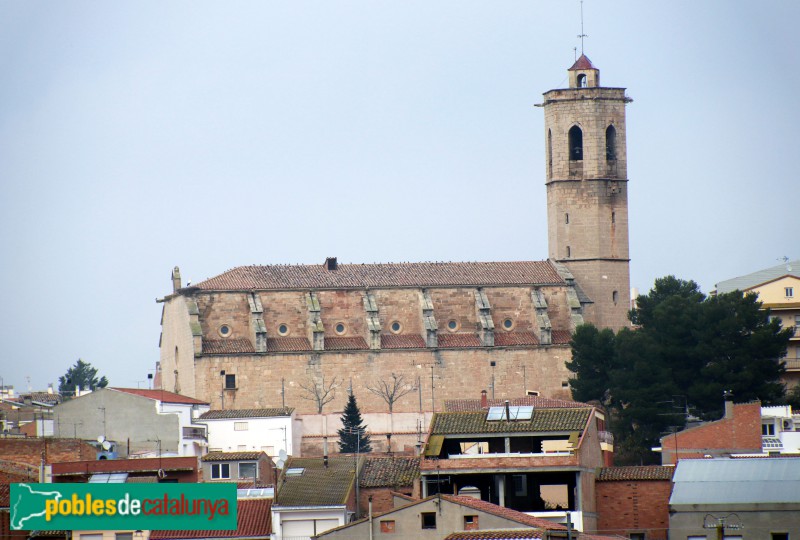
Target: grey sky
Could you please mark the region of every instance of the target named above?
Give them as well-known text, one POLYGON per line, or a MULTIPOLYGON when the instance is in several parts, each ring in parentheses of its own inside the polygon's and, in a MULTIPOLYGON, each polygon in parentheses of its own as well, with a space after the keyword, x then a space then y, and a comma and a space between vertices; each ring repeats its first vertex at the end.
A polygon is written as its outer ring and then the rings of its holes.
MULTIPOLYGON (((547 90, 564 86, 580 27, 578 1, 524 2, 303 2, 282 2, 3 2, 0 6, 0 276, 5 287, 0 318, 0 377, 20 390, 53 382, 80 357, 96 366, 117 386, 141 386, 158 358, 160 306, 154 300, 170 291, 169 273, 176 264, 195 282, 243 264, 320 263, 329 255, 343 262, 537 260, 546 258, 543 115, 534 105, 547 90)), ((800 70, 796 27, 800 2, 682 1, 659 2, 586 0, 586 54, 601 71, 602 85, 628 87, 628 135, 632 284, 646 292, 656 277, 672 273, 699 281, 706 292, 718 281, 776 264, 778 256, 800 257, 796 140, 800 70)))

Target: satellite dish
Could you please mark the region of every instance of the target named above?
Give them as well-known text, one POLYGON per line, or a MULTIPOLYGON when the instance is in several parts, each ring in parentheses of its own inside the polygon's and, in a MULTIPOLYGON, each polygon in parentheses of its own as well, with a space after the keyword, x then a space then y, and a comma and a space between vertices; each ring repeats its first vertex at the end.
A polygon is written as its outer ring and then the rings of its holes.
POLYGON ((101 444, 105 441, 105 437, 102 435, 101 435, 97 437, 97 442, 101 444))
POLYGON ((109 441, 105 440, 103 441, 102 441, 101 445, 104 450, 108 450, 111 448, 111 444, 109 441))
POLYGON ((279 469, 283 469, 285 462, 283 459, 279 459, 276 463, 276 467, 279 469))
POLYGON ((285 449, 281 449, 279 452, 278 456, 280 460, 286 461, 288 457, 287 453, 286 453, 285 449))

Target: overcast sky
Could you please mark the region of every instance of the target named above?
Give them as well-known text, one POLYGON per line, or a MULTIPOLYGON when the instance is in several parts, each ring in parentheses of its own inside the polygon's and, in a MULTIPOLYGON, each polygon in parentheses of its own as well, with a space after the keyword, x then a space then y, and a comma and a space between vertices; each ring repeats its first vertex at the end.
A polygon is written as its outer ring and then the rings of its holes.
MULTIPOLYGON (((542 92, 564 86, 581 30, 578 0, 477 2, 419 1, 71 2, 0 2, 0 276, 2 283, 0 378, 19 389, 44 389, 80 357, 91 363, 116 386, 143 386, 158 357, 160 306, 154 300, 169 293, 172 266, 196 282, 243 264, 322 263, 327 255, 348 262, 543 260, 547 255, 543 127, 542 92)), ((585 53, 601 71, 602 85, 626 87, 634 102, 627 108, 632 286, 647 291, 655 278, 669 274, 698 281, 707 292, 716 282, 777 264, 779 256, 800 257, 797 129, 800 124, 800 55, 797 44, 800 1, 585 0, 585 53)))

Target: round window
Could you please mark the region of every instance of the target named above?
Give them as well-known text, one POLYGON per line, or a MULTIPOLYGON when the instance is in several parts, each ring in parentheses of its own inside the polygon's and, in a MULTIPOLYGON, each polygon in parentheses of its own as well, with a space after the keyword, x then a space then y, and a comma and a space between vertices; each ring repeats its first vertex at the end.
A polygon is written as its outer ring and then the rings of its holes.
POLYGON ((288 326, 285 324, 280 324, 278 328, 278 334, 282 336, 288 335, 289 331, 288 326))
POLYGON ((397 321, 395 321, 391 323, 390 327, 392 332, 395 333, 399 333, 402 329, 402 325, 397 321))
POLYGON ((513 320, 509 318, 506 318, 503 322, 502 324, 504 329, 508 331, 508 330, 512 330, 514 326, 513 320))
POLYGON ((447 324, 448 330, 452 331, 456 331, 459 327, 458 322, 455 320, 449 320, 447 324))
POLYGON ((219 327, 219 334, 223 337, 228 337, 231 335, 232 331, 229 325, 225 324, 224 324, 219 327))
POLYGON ((345 324, 340 322, 335 325, 335 332, 340 335, 345 333, 346 329, 346 328, 345 324))

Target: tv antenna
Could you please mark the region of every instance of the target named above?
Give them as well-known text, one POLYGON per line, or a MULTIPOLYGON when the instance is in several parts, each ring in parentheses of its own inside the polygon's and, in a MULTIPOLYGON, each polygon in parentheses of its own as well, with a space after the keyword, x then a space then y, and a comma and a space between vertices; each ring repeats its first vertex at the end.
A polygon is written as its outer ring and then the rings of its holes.
POLYGON ((580 1, 581 24, 581 33, 577 36, 581 41, 581 54, 584 55, 584 38, 589 36, 584 33, 584 25, 583 4, 583 0, 580 1))

